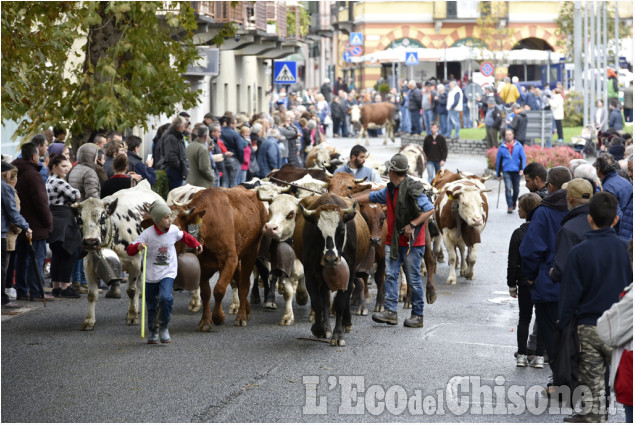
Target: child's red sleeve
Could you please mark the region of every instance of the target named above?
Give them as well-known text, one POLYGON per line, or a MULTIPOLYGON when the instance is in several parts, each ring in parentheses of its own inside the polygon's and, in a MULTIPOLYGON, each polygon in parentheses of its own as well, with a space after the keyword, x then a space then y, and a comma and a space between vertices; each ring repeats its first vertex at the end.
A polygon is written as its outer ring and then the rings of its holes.
POLYGON ((132 244, 127 247, 126 250, 129 256, 135 256, 139 251, 138 247, 140 243, 135 243, 137 244, 132 244))
POLYGON ((194 248, 202 244, 200 242, 188 233, 184 231, 183 232, 183 239, 184 243, 189 247, 194 248))

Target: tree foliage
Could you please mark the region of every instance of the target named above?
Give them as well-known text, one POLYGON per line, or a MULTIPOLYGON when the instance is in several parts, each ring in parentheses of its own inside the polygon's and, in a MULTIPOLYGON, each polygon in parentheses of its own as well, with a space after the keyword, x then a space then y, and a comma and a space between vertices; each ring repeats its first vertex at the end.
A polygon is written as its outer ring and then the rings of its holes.
POLYGON ((54 2, 1 2, 3 59, 1 64, 2 76, 2 121, 15 119, 19 124, 16 135, 27 136, 41 131, 46 126, 59 124, 70 128, 74 148, 86 142, 96 129, 104 130, 130 128, 139 125, 144 127, 148 116, 173 113, 178 105, 185 109, 193 107, 197 102, 198 92, 190 88, 183 76, 188 66, 197 60, 198 53, 192 39, 198 25, 190 2, 84 2, 60 1, 54 2))
MULTIPOLYGON (((559 37, 557 43, 558 47, 562 48, 569 62, 573 60, 574 36, 574 2, 565 1, 561 2, 558 19, 556 20, 557 28, 556 33, 559 37)), ((615 32, 614 22, 615 12, 614 2, 608 2, 607 7, 607 17, 608 39, 612 40, 614 36, 615 32)), ((629 37, 630 33, 630 29, 625 22, 620 20, 619 25, 618 34, 620 39, 629 37)), ((581 20, 582 24, 581 33, 584 38, 589 38, 591 33, 590 27, 588 28, 586 37, 584 35, 584 7, 586 2, 582 2, 581 13, 582 18, 581 20)), ((609 42, 609 55, 615 55, 613 44, 609 42)), ((593 13, 591 7, 588 13, 593 13)))
MULTIPOLYGON (((477 26, 480 35, 480 39, 487 47, 491 52, 503 50, 512 34, 511 28, 507 25, 502 25, 502 19, 507 19, 507 6, 506 2, 498 1, 480 1, 479 6, 480 17, 477 20, 477 26)), ((498 67, 498 61, 494 55, 495 66, 498 67)))
MULTIPOLYGON (((296 7, 300 12, 300 28, 299 32, 300 36, 306 36, 309 32, 311 21, 311 16, 309 11, 304 7, 296 7)), ((287 11, 287 32, 288 36, 295 35, 296 29, 296 12, 292 10, 287 11)))

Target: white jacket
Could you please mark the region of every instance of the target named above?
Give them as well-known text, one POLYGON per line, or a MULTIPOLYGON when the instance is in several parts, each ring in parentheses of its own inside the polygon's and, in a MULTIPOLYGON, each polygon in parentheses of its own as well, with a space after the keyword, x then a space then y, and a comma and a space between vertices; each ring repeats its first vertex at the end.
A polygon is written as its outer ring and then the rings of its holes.
POLYGON ((622 299, 616 303, 599 318, 597 322, 597 332, 600 339, 609 346, 614 348, 613 351, 610 366, 610 386, 614 387, 615 378, 620 360, 624 349, 633 350, 633 293, 632 289, 633 285, 632 283, 624 289, 626 293, 622 299))
POLYGON ((448 111, 452 109, 452 104, 454 103, 456 94, 459 94, 458 102, 456 106, 455 106, 453 110, 458 111, 463 111, 463 93, 461 89, 457 84, 453 89, 449 91, 447 99, 447 103, 446 107, 448 111))
POLYGON ((552 97, 549 101, 554 120, 564 120, 564 99, 560 94, 552 93, 552 97))

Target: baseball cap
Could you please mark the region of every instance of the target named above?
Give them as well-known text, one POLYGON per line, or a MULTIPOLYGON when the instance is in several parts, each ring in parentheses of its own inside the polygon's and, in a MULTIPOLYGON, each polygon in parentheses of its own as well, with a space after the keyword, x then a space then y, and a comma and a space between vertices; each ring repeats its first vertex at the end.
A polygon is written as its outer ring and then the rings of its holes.
POLYGON ((593 189, 592 185, 589 181, 582 178, 576 178, 564 184, 562 188, 567 190, 567 194, 575 198, 590 199, 593 194, 593 189))

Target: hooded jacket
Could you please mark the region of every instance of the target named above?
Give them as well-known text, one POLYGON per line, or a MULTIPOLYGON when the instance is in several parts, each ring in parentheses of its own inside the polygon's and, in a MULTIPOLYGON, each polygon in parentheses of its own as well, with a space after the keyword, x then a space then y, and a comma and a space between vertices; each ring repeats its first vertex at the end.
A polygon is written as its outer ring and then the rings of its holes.
POLYGON ((77 163, 67 175, 67 180, 72 187, 79 190, 81 195, 80 201, 90 198, 100 198, 100 185, 98 176, 95 167, 95 162, 98 152, 98 146, 92 143, 87 143, 79 147, 77 154, 77 163))
POLYGON ((573 208, 562 221, 562 227, 556 235, 555 247, 556 247, 554 266, 551 276, 552 282, 561 282, 564 269, 567 257, 571 249, 576 245, 586 239, 586 233, 591 230, 587 217, 591 208, 588 202, 573 208))
POLYGON ((525 275, 529 281, 534 281, 532 288, 532 301, 536 303, 557 302, 559 295, 559 283, 554 283, 549 276, 549 270, 553 267, 555 256, 555 241, 557 232, 561 227, 561 223, 568 213, 566 198, 566 190, 559 190, 550 194, 542 200, 540 206, 535 209, 529 226, 521 243, 520 248, 522 267, 525 275))
MULTIPOLYGON (((50 233, 53 229, 53 221, 48 202, 48 197, 45 185, 40 172, 40 166, 20 158, 13 161, 12 164, 18 169, 18 177, 15 190, 16 189, 20 196, 21 205, 20 212, 32 230, 33 234, 33 240, 40 240, 47 239, 50 233)), ((20 234, 19 238, 25 238, 24 232, 20 234)))
POLYGON ((161 140, 163 152, 163 161, 162 165, 163 169, 170 168, 174 168, 180 170, 181 174, 185 179, 189 172, 189 165, 186 153, 185 143, 183 137, 183 133, 177 131, 175 127, 171 127, 161 140))

